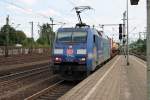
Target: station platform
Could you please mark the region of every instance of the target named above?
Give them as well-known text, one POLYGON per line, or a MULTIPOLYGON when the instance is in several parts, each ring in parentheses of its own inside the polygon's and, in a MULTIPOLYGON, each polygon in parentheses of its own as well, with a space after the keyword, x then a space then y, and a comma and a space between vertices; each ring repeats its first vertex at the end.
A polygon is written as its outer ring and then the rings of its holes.
POLYGON ((147 70, 146 62, 134 56, 130 55, 129 58, 130 65, 128 67, 126 64, 126 60, 125 56, 122 55, 118 55, 115 57, 101 68, 84 80, 68 92, 66 94, 59 98, 59 100, 147 100, 147 96, 146 91, 147 87, 146 76, 146 68, 147 70))

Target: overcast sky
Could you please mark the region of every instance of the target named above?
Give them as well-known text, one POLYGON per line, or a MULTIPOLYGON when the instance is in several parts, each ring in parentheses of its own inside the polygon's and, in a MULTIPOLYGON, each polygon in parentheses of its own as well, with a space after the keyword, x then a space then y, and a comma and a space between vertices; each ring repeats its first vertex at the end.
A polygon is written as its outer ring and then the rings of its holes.
MULTIPOLYGON (((29 38, 31 35, 31 25, 28 23, 32 21, 34 22, 34 38, 37 39, 38 37, 38 31, 37 33, 38 27, 37 28, 38 22, 42 25, 42 23, 50 23, 49 17, 53 17, 54 19, 54 23, 64 22, 67 23, 64 27, 73 26, 78 22, 75 11, 72 9, 76 6, 85 6, 90 5, 93 9, 94 10, 87 11, 82 14, 83 21, 90 25, 94 25, 98 26, 100 24, 117 24, 122 23, 123 12, 126 10, 126 1, 128 0, 0 0, 0 27, 6 23, 5 19, 8 14, 10 15, 10 24, 13 23, 12 26, 16 28, 17 24, 22 24, 16 29, 21 30, 23 30, 29 38)), ((130 37, 131 39, 136 38, 138 38, 138 32, 142 32, 146 30, 146 0, 140 0, 139 5, 137 6, 129 6, 129 25, 130 37)), ((105 35, 106 33, 109 37, 113 36, 117 41, 118 37, 118 26, 113 26, 111 27, 104 27, 105 31, 105 35)), ((57 30, 61 25, 58 25, 53 29, 57 30)), ((96 28, 100 29, 99 27, 96 28)))

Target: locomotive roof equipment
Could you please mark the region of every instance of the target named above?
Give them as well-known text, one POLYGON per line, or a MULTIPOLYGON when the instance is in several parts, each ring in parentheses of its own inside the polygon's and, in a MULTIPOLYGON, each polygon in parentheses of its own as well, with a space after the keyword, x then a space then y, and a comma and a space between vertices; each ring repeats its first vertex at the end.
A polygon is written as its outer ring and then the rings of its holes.
POLYGON ((81 13, 86 10, 89 10, 94 9, 89 6, 79 6, 74 8, 76 11, 79 22, 79 23, 76 24, 76 27, 83 27, 88 26, 90 25, 86 25, 84 22, 83 24, 80 14, 81 13))

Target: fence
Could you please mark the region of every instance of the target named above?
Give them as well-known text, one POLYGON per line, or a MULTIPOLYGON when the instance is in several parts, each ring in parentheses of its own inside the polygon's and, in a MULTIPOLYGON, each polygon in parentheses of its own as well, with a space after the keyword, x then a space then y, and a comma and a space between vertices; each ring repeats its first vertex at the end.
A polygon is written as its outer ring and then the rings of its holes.
MULTIPOLYGON (((49 54, 50 52, 50 48, 34 48, 30 49, 32 48, 17 47, 8 47, 8 54, 9 56, 16 55, 20 55, 33 54, 49 54)), ((0 46, 0 56, 5 56, 5 47, 4 46, 0 46)))

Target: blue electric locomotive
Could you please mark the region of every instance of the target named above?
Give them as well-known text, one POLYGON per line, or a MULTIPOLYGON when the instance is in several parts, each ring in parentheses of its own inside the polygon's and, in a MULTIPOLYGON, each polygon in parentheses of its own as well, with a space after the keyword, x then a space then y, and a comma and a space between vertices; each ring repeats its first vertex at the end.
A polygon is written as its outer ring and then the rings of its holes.
POLYGON ((61 77, 65 79, 70 80, 74 79, 79 80, 83 78, 96 69, 97 65, 101 64, 102 63, 110 58, 110 48, 111 46, 109 38, 99 34, 98 33, 96 29, 88 27, 77 27, 73 28, 59 28, 54 42, 53 51, 53 62, 54 66, 52 67, 53 71, 54 72, 60 74, 61 77))

